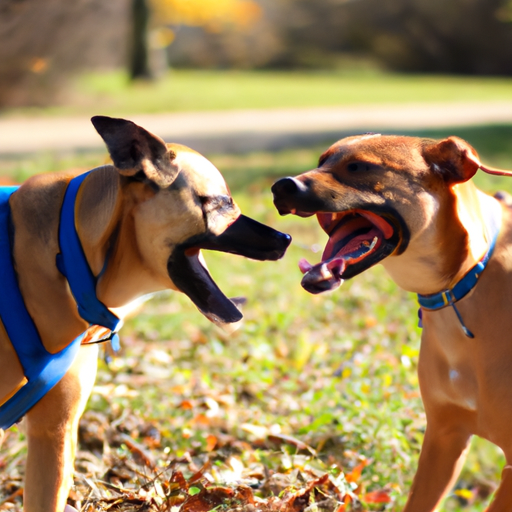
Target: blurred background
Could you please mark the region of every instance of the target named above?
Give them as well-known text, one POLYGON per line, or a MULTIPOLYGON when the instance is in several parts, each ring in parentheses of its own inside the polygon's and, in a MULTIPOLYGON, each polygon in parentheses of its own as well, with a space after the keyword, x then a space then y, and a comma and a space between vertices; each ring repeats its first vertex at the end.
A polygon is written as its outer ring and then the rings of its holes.
MULTIPOLYGON (((243 327, 229 336, 206 321, 183 296, 166 294, 154 299, 122 331, 123 352, 108 366, 101 364, 98 381, 81 424, 77 470, 71 503, 82 510, 140 510, 128 504, 139 498, 142 510, 169 510, 171 491, 178 504, 190 499, 188 487, 169 474, 177 468, 205 485, 244 482, 263 504, 287 499, 292 511, 398 510, 405 504, 425 426, 416 373, 420 334, 415 298, 392 284, 379 266, 345 283, 337 293, 311 297, 300 286, 299 258, 317 261, 326 238, 313 219, 278 218, 268 189, 276 178, 312 169, 325 148, 344 135, 367 132, 399 133, 440 138, 454 134, 469 141, 487 164, 512 169, 512 0, 0 0, 0 181, 17 183, 36 173, 72 169, 84 171, 109 161, 103 144, 88 119, 99 114, 130 118, 168 141, 184 143, 206 154, 222 172, 243 212, 292 235, 294 241, 282 262, 261 264, 226 255, 206 254, 212 274, 228 296, 248 296, 243 327), (299 488, 307 494, 302 508, 291 499, 299 488), (329 476, 315 493, 314 481, 329 476), (324 499, 323 507, 313 508, 313 501, 324 499)), ((444 504, 444 511, 484 511, 505 460, 498 448, 476 439, 458 486, 444 504)), ((23 428, 8 432, 0 455, 0 510, 20 510, 24 454, 23 428)), ((512 188, 511 179, 476 175, 477 184, 488 192, 512 188)))
POLYGON ((102 147, 87 121, 92 114, 126 116, 152 114, 140 120, 165 137, 197 146, 197 150, 224 152, 282 148, 335 139, 346 133, 508 123, 512 118, 512 2, 508 0, 279 0, 78 0, 71 2, 62 0, 0 0, 0 135, 0 154, 18 154, 42 150, 102 147), (162 114, 200 112, 201 116, 162 117, 162 114), (33 119, 44 116, 43 126, 33 119))
POLYGON ((73 2, 62 0, 1 0, 0 5, 0 102, 1 108, 52 104, 58 102, 71 77, 82 71, 124 70, 131 79, 155 79, 167 73, 169 69, 254 70, 373 70, 422 73, 444 73, 464 75, 508 76, 512 74, 512 3, 508 0, 317 0, 158 0, 77 0, 73 2))

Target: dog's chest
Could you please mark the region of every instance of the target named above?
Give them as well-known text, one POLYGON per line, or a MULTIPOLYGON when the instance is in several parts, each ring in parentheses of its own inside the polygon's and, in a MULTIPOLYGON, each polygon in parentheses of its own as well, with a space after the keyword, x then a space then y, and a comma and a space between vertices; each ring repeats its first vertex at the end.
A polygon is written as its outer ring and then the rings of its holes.
POLYGON ((450 307, 437 311, 424 313, 424 330, 422 338, 418 370, 423 400, 438 405, 448 405, 455 406, 469 412, 475 412, 478 407, 479 387, 477 374, 475 370, 475 357, 474 342, 463 334, 454 312, 450 307))
MULTIPOLYGON (((488 337, 477 336, 473 339, 468 338, 459 332, 460 327, 454 319, 455 315, 451 308, 432 313, 423 334, 418 369, 422 397, 429 421, 437 421, 446 426, 452 421, 456 423, 462 416, 466 427, 472 433, 489 440, 503 448, 510 444, 509 426, 512 422, 512 409, 508 406, 512 401, 512 375, 510 361, 512 361, 512 343, 499 336, 498 319, 489 326, 490 332, 488 337), (507 350, 499 350, 500 346, 507 346, 507 350)), ((472 318, 473 322, 483 323, 481 317, 466 314, 466 318, 472 318)))

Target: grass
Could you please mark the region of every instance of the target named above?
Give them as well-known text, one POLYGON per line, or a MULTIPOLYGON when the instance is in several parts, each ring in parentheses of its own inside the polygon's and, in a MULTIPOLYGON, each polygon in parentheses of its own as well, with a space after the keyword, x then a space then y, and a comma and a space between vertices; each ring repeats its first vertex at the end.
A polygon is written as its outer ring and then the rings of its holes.
MULTIPOLYGON (((227 482, 236 477, 253 486, 258 472, 297 478, 296 485, 303 485, 298 475, 327 472, 337 478, 362 470, 351 487, 364 499, 370 492, 385 489, 393 502, 367 505, 365 510, 401 510, 414 472, 425 424, 416 375, 420 333, 416 316, 417 305, 413 296, 397 288, 378 266, 347 282, 335 293, 311 297, 300 286, 300 273, 296 264, 301 257, 317 262, 326 237, 312 219, 280 218, 272 207, 269 186, 277 176, 298 174, 314 166, 323 147, 245 155, 211 155, 212 160, 224 173, 236 199, 246 213, 292 235, 294 241, 284 260, 263 264, 224 254, 205 254, 213 276, 227 296, 248 296, 243 326, 231 336, 207 322, 182 294, 163 294, 149 302, 138 316, 128 322, 122 332, 123 353, 108 368, 102 364, 97 384, 82 424, 82 448, 93 455, 78 455, 77 489, 83 488, 86 480, 101 488, 101 481, 120 474, 119 460, 133 461, 137 454, 126 439, 149 446, 150 435, 139 433, 141 421, 159 434, 151 449, 161 470, 178 457, 198 463, 214 461, 208 477, 217 482, 227 482), (97 432, 121 425, 126 435, 117 445, 97 432), (306 443, 315 450, 314 454, 281 442, 285 435, 306 443)), ((500 451, 485 441, 475 439, 457 491, 444 504, 443 511, 484 511, 490 482, 498 482, 504 461, 500 451)), ((512 126, 458 129, 457 134, 473 143, 488 164, 512 168, 512 126)), ((2 162, 0 172, 18 177, 56 167, 89 167, 102 162, 103 154, 44 155, 29 161, 2 162)), ((490 192, 502 187, 512 192, 512 181, 478 174, 477 183, 490 192)), ((17 433, 7 439, 7 455, 20 452, 17 433)), ((4 476, 16 471, 3 460, 4 476)), ((433 130, 422 135, 440 137, 448 134, 433 130)), ((254 493, 266 496, 257 486, 254 493)))
MULTIPOLYGON (((334 141, 329 140, 316 146, 298 149, 289 149, 276 152, 258 152, 246 154, 211 155, 210 157, 222 172, 232 191, 243 191, 261 179, 292 175, 313 168, 317 163, 319 155, 334 141)), ((73 168, 90 169, 107 162, 109 157, 105 150, 99 151, 73 152, 50 152, 18 157, 0 157, 0 176, 9 176, 20 183, 33 174, 73 168)), ((512 169, 512 125, 466 126, 450 129, 415 131, 404 134, 435 138, 442 138, 451 135, 456 135, 466 140, 476 148, 483 162, 499 167, 512 169)), ((475 179, 478 185, 485 190, 491 191, 509 187, 510 180, 506 177, 490 176, 480 172, 475 179)))
POLYGON ((506 78, 392 74, 375 71, 317 72, 228 71, 172 70, 156 81, 131 83, 123 72, 90 73, 77 78, 68 92, 65 106, 55 106, 44 109, 29 109, 6 112, 11 115, 19 114, 58 115, 65 114, 88 113, 92 110, 102 112, 106 115, 124 115, 150 112, 278 108, 414 102, 508 101, 512 100, 512 78, 506 78))

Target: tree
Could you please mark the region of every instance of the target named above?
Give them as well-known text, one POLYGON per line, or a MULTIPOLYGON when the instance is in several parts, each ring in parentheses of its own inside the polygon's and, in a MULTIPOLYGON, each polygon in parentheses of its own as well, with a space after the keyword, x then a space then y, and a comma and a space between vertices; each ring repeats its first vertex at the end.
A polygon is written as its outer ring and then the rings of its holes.
POLYGON ((11 106, 43 105, 56 101, 68 77, 74 72, 85 67, 113 67, 125 62, 127 17, 126 0, 110 0, 106 2, 99 0, 44 0, 0 0, 0 107, 11 106))
POLYGON ((282 12, 279 21, 281 31, 287 34, 288 52, 283 57, 282 65, 298 66, 311 64, 333 65, 338 54, 365 55, 393 70, 471 74, 487 74, 512 75, 512 0, 315 0, 287 0, 288 4, 282 12))
POLYGON ((168 27, 187 26, 203 27, 210 31, 219 31, 228 26, 246 27, 261 16, 261 7, 253 0, 132 0, 132 45, 130 71, 132 79, 143 78, 148 78, 152 76, 149 57, 150 47, 149 41, 150 37, 149 32, 152 28, 156 33, 162 34, 162 29, 167 29, 163 44, 169 44, 172 40, 172 34, 168 27))
POLYGON ((131 44, 130 75, 132 79, 142 78, 147 79, 152 77, 149 61, 148 38, 148 30, 150 15, 150 9, 147 0, 132 0, 132 25, 131 44))

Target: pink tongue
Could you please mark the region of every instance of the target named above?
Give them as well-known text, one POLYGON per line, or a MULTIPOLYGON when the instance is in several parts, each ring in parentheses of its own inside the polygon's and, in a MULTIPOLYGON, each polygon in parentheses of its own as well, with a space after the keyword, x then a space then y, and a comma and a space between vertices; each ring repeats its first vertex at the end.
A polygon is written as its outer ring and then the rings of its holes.
POLYGON ((304 274, 314 267, 313 266, 313 265, 308 262, 305 258, 302 258, 298 263, 299 268, 302 273, 303 274, 304 274))
POLYGON ((345 262, 343 258, 339 257, 327 261, 323 261, 316 265, 313 265, 304 258, 301 259, 298 264, 300 270, 304 275, 313 269, 315 269, 315 272, 322 274, 326 277, 332 277, 332 274, 340 275, 343 271, 345 266, 345 262), (330 276, 327 274, 331 274, 330 276))
POLYGON ((338 288, 342 283, 341 275, 345 269, 345 262, 343 258, 336 257, 327 261, 323 261, 313 266, 304 259, 300 260, 299 265, 300 270, 304 275, 301 283, 304 288, 311 293, 319 293, 338 288))
MULTIPOLYGON (((358 258, 358 252, 361 248, 365 248, 371 252, 377 238, 378 230, 374 229, 368 233, 357 236, 351 240, 335 254, 333 254, 336 240, 330 238, 325 249, 320 263, 313 265, 305 259, 299 260, 299 269, 304 275, 302 282, 302 286, 308 291, 312 293, 317 293, 338 288, 343 283, 342 275, 345 270, 348 261, 356 261, 358 258), (371 236, 375 235, 372 242, 367 238, 371 236)), ((365 257, 363 252, 360 257, 365 257)))
MULTIPOLYGON (((337 256, 341 256, 346 255, 349 259, 351 254, 357 252, 361 246, 365 245, 369 246, 372 241, 375 237, 379 237, 380 233, 377 229, 373 228, 369 232, 360 235, 353 238, 337 252, 337 256)), ((334 256, 334 249, 337 243, 342 238, 341 236, 329 238, 322 256, 322 261, 334 256)))

